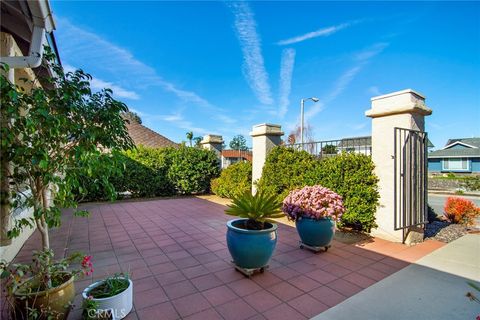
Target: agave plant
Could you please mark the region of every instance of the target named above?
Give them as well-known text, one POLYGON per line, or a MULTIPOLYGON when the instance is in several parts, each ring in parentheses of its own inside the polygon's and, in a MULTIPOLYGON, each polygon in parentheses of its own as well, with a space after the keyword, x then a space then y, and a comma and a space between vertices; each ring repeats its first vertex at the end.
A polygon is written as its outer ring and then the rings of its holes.
POLYGON ((269 219, 282 217, 281 204, 277 197, 278 196, 268 194, 262 191, 258 191, 254 196, 249 192, 237 197, 233 197, 232 202, 225 211, 226 214, 242 218, 246 218, 244 228, 251 230, 260 230, 264 229, 265 222, 269 219))

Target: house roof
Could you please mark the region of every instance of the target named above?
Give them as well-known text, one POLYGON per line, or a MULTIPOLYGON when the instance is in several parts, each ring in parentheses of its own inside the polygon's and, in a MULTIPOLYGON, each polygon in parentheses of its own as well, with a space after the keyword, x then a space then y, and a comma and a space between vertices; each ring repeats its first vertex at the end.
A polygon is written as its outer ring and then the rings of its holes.
POLYGON ((371 140, 371 136, 364 136, 360 137, 354 137, 341 139, 340 144, 339 142, 338 147, 342 147, 359 146, 368 146, 372 144, 371 140))
POLYGON ((133 141, 136 146, 141 145, 148 147, 154 148, 167 147, 178 147, 178 144, 158 133, 134 121, 130 121, 126 126, 129 134, 133 141))
POLYGON ((480 138, 476 138, 465 138, 453 139, 449 139, 446 144, 446 146, 448 146, 457 142, 475 147, 480 148, 480 138))
POLYGON ((237 150, 222 150, 222 156, 226 158, 242 158, 249 161, 252 161, 252 153, 251 151, 237 150))
POLYGON ((449 139, 446 144, 445 148, 440 150, 434 151, 428 154, 428 158, 463 157, 480 157, 480 138, 462 138, 460 139, 449 139), (458 144, 465 146, 465 148, 451 148, 449 147, 458 144))

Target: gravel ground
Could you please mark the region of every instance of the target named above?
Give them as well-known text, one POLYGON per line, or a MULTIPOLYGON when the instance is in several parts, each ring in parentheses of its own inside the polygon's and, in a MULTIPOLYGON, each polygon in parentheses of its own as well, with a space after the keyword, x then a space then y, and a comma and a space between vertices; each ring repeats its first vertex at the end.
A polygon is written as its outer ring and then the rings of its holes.
POLYGON ((444 242, 448 243, 455 240, 468 233, 467 227, 457 224, 450 224, 449 222, 437 221, 432 222, 426 225, 425 234, 425 239, 433 239, 444 242))

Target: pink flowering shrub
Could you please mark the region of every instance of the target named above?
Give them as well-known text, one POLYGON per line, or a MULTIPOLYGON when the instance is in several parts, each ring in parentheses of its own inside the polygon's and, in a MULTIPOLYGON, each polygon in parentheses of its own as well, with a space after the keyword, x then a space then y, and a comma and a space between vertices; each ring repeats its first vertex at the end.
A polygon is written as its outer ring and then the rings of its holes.
POLYGON ((301 189, 296 189, 290 192, 283 202, 282 210, 290 220, 296 221, 304 217, 314 219, 329 218, 335 221, 339 221, 345 210, 343 203, 342 197, 329 189, 316 184, 315 186, 307 186, 301 189))

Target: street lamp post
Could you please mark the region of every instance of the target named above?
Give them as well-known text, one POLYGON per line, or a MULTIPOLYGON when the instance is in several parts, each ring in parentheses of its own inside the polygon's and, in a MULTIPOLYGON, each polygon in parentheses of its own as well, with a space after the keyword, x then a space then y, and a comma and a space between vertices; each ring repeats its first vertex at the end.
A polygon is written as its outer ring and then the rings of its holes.
POLYGON ((311 100, 315 103, 319 101, 319 99, 315 97, 311 97, 309 98, 305 98, 301 99, 301 122, 300 131, 301 137, 302 151, 304 148, 304 102, 307 100, 311 100))

